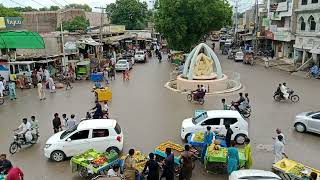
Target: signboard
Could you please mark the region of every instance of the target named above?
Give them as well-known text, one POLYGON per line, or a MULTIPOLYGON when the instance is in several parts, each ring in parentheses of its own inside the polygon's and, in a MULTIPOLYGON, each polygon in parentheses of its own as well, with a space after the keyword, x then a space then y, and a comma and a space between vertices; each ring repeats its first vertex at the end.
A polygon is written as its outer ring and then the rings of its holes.
POLYGON ((275 37, 273 39, 278 41, 282 41, 289 42, 291 41, 291 33, 287 32, 283 32, 279 31, 278 32, 274 32, 273 36, 275 37))
POLYGON ((22 25, 22 18, 20 17, 0 17, 0 29, 4 29, 8 28, 6 29, 20 28, 22 25))
POLYGON ((109 26, 109 29, 110 27, 109 32, 114 33, 120 33, 125 31, 125 26, 123 25, 113 25, 109 26))

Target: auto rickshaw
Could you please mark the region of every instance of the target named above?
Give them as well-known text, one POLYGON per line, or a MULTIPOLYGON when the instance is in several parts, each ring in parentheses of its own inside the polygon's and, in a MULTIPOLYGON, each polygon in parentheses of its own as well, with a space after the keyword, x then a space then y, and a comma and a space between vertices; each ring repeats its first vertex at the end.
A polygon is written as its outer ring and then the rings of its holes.
POLYGON ((76 78, 77 80, 84 79, 89 79, 90 69, 90 61, 79 61, 81 62, 77 62, 76 65, 76 78))
POLYGON ((246 64, 248 64, 253 65, 254 63, 254 61, 253 52, 249 51, 246 51, 244 55, 243 63, 246 64))
POLYGON ((98 88, 94 90, 95 96, 96 96, 96 100, 100 102, 106 101, 110 101, 112 98, 112 93, 109 87, 100 87, 102 88, 98 88))

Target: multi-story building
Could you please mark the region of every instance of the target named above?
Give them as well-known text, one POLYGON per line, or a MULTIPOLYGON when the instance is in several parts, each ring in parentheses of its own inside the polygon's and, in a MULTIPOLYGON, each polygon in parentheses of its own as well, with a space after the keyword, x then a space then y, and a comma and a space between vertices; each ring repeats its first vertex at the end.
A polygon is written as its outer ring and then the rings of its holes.
POLYGON ((292 58, 294 52, 293 48, 295 37, 294 38, 295 27, 294 22, 296 17, 293 12, 297 5, 296 0, 271 0, 268 9, 269 15, 268 13, 269 19, 269 27, 266 33, 268 39, 272 41, 272 48, 275 53, 275 57, 280 58, 292 58))
MULTIPOLYGON (((44 11, 24 12, 22 13, 23 19, 23 28, 28 30, 42 33, 43 32, 55 32, 61 23, 61 21, 67 21, 72 19, 77 16, 83 16, 87 19, 89 20, 90 26, 100 26, 101 22, 101 13, 95 12, 85 12, 84 10, 80 9, 62 9, 64 10, 54 11, 44 11)), ((107 15, 103 16, 103 24, 107 24, 108 20, 107 15)))
POLYGON ((314 62, 319 63, 320 51, 320 4, 319 0, 298 0, 298 8, 294 11, 297 17, 295 22, 296 26, 296 35, 294 47, 294 59, 299 62, 300 60, 302 64, 304 64, 313 60, 314 62))

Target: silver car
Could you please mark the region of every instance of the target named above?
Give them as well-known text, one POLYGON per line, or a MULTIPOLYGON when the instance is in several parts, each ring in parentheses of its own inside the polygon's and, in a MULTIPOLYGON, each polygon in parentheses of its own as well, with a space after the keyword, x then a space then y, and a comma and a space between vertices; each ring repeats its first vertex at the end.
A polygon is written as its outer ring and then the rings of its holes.
POLYGON ((302 133, 303 132, 311 132, 320 134, 320 111, 317 111, 313 112, 304 112, 297 115, 296 116, 294 126, 296 130, 297 131, 302 133))

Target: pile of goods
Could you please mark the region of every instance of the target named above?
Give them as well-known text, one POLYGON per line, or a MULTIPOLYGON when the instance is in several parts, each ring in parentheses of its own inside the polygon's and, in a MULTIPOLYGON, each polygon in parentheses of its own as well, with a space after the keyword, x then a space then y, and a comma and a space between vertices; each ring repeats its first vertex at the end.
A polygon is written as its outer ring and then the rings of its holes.
POLYGON ((79 164, 85 167, 87 167, 91 166, 94 168, 98 168, 106 164, 110 163, 114 161, 118 158, 118 154, 116 151, 112 150, 109 152, 100 153, 93 149, 90 149, 85 152, 79 155, 75 156, 71 159, 71 161, 77 164, 79 164))
POLYGON ((283 172, 294 176, 300 178, 306 175, 308 176, 312 171, 318 173, 316 174, 320 175, 320 171, 310 167, 308 167, 304 165, 293 160, 286 159, 282 159, 282 160, 274 164, 273 167, 283 172))
POLYGON ((171 148, 173 150, 180 152, 181 152, 185 149, 179 144, 177 144, 170 141, 165 141, 167 142, 162 143, 155 148, 158 149, 164 152, 165 152, 166 148, 171 148))
POLYGON ((200 131, 200 132, 195 133, 193 139, 193 141, 200 142, 204 142, 204 132, 200 131))
MULTIPOLYGON (((135 153, 133 157, 134 161, 135 159, 135 164, 138 171, 141 172, 142 172, 146 163, 148 159, 147 156, 139 151, 135 151, 135 153)), ((125 160, 126 156, 122 156, 121 159, 121 160, 125 160)))
POLYGON ((208 156, 215 156, 226 157, 227 155, 227 148, 221 148, 220 145, 216 144, 212 144, 208 147, 207 152, 208 156))

